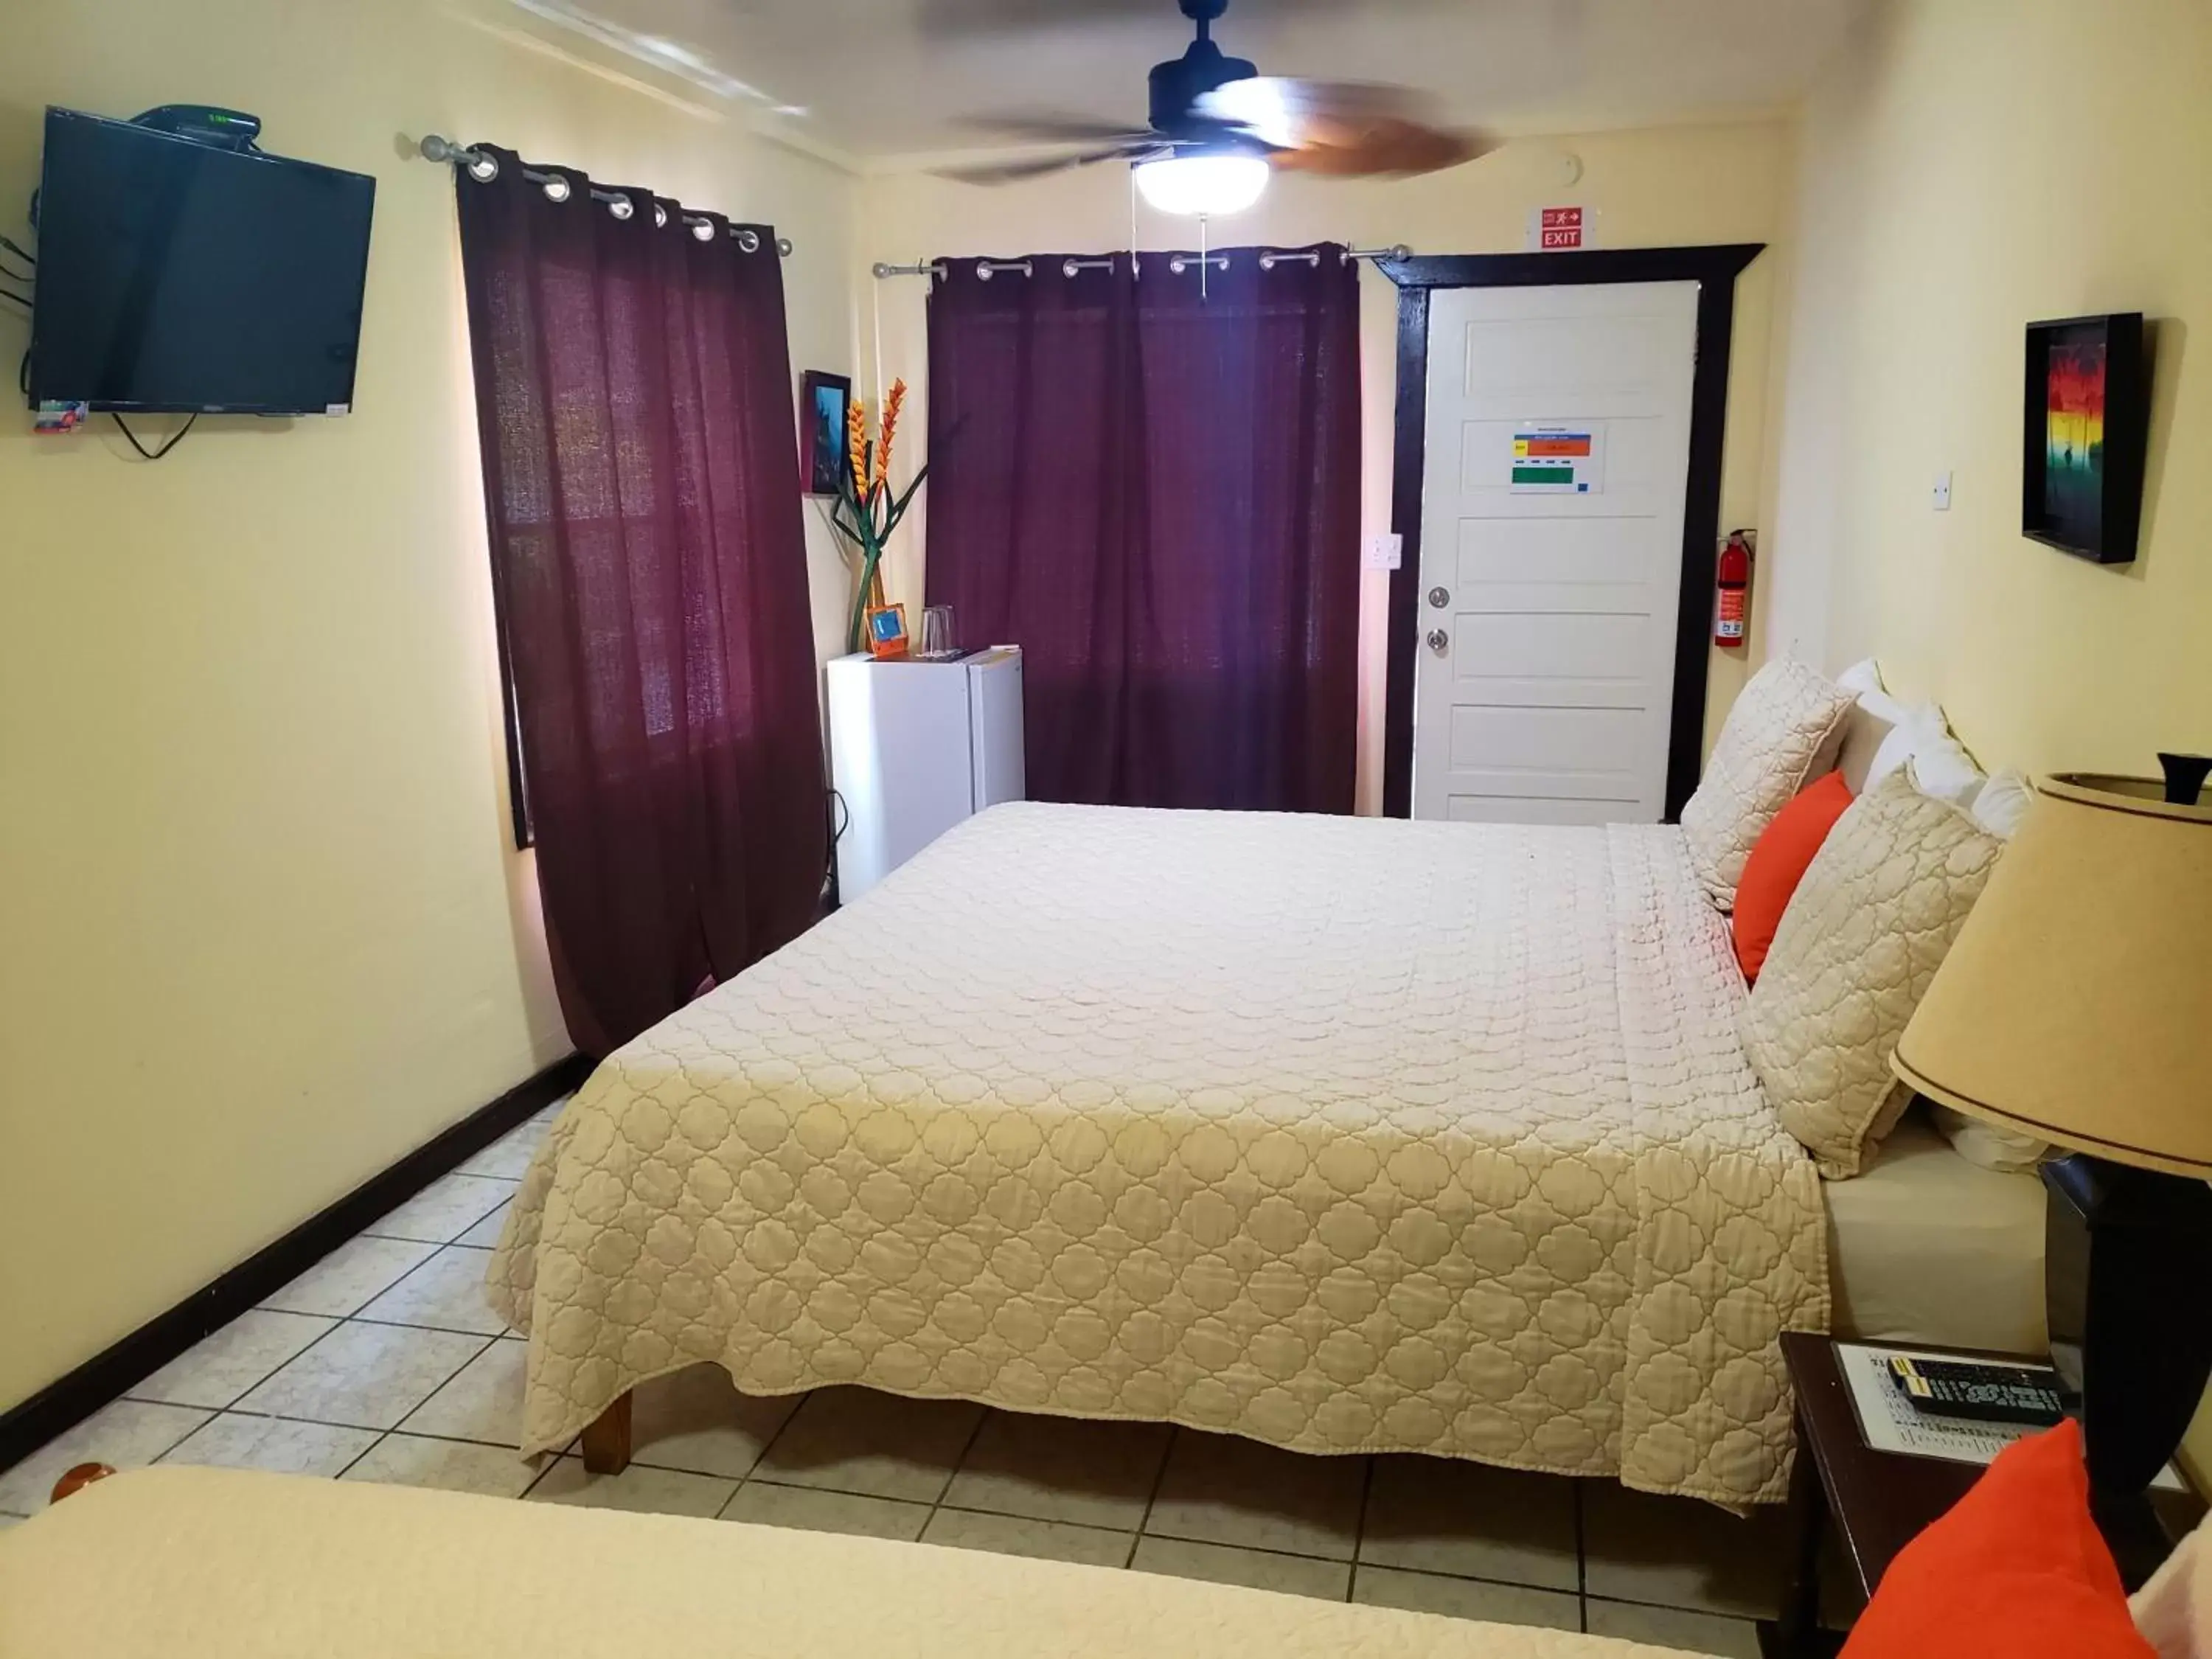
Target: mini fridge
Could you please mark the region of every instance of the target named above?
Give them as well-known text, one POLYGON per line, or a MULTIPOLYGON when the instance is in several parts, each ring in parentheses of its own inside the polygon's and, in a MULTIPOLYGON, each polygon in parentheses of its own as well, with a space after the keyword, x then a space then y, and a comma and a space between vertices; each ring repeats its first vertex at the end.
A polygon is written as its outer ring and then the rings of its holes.
POLYGON ((862 653, 832 659, 826 670, 833 787, 839 795, 837 864, 840 902, 851 903, 940 835, 988 805, 1024 798, 1022 655, 1019 647, 1002 645, 943 660, 876 659, 862 653))

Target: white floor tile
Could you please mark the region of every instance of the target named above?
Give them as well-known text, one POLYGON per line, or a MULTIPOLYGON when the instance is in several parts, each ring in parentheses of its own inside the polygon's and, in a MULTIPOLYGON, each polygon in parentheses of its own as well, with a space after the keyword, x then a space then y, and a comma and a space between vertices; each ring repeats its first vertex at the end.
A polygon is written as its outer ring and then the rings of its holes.
POLYGON ((1574 1483, 1567 1478, 1497 1468, 1463 1461, 1415 1455, 1384 1455, 1376 1458, 1358 1551, 1361 1563, 1572 1592, 1580 1589, 1574 1483))
POLYGON ((1354 1554, 1366 1469, 1364 1456, 1328 1457, 1300 1455, 1240 1437, 1184 1431, 1176 1435, 1144 1530, 1149 1534, 1235 1547, 1279 1551, 1349 1562, 1354 1554))
POLYGON ((1005 1555, 1060 1560, 1117 1568, 1126 1565, 1136 1540, 1135 1534, 1081 1525, 976 1511, 939 1508, 922 1534, 921 1541, 1005 1555))
POLYGON ((551 1125, 534 1118, 459 1165, 458 1174, 520 1181, 551 1125))
POLYGON ((128 1398, 216 1408, 227 1407, 336 1326, 336 1319, 258 1309, 245 1313, 128 1390, 128 1398))
POLYGON ((933 1515, 927 1504, 848 1493, 750 1481, 741 1487, 721 1512, 721 1519, 750 1523, 911 1541, 918 1538, 933 1515))
POLYGON ((854 1387, 815 1390, 793 1416, 756 1469, 756 1479, 929 1504, 940 1497, 980 1421, 983 1407, 960 1402, 912 1400, 854 1387))
POLYGON ((0 1511, 28 1516, 45 1510, 58 1477, 78 1463, 98 1461, 121 1469, 149 1465, 214 1415, 204 1409, 125 1400, 112 1403, 0 1474, 0 1511))
POLYGON ((595 1475, 586 1470, 580 1458, 565 1455, 556 1459, 540 1480, 527 1492, 526 1501, 563 1504, 707 1518, 715 1516, 738 1490, 738 1481, 634 1464, 617 1475, 595 1475))
POLYGON ((1362 1565, 1355 1570, 1351 1598, 1354 1602, 1492 1623, 1578 1632, 1582 1609, 1578 1595, 1519 1585, 1497 1583, 1362 1565))
POLYGON ((335 1478, 379 1439, 376 1431, 236 1413, 222 1413, 189 1437, 161 1461, 167 1464, 190 1464, 335 1478))
POLYGON ((407 1431, 480 1442, 510 1449, 520 1445, 526 1345, 521 1339, 509 1338, 493 1342, 405 1419, 400 1425, 407 1431))
POLYGON ((1588 1629, 1591 1634, 1686 1651, 1714 1659, 1760 1659, 1761 1650, 1754 1624, 1750 1620, 1671 1608, 1613 1602, 1593 1597, 1588 1602, 1588 1629))
POLYGON ((396 1433, 386 1435, 345 1473, 343 1479, 462 1492, 501 1498, 520 1498, 540 1474, 537 1464, 522 1459, 510 1449, 396 1433))
POLYGON ((1346 1599, 1352 1569, 1349 1562, 1334 1561, 1147 1535, 1140 1540, 1130 1565, 1137 1571, 1339 1601, 1346 1599))
POLYGON ((489 1308, 485 1288, 485 1269, 492 1252, 453 1244, 444 1248, 361 1310, 357 1316, 370 1321, 488 1335, 501 1334, 507 1329, 504 1321, 489 1308))
POLYGON ((746 1476, 805 1396, 750 1397, 740 1395, 720 1365, 707 1364, 637 1386, 633 1397, 633 1461, 655 1467, 733 1478, 746 1476))
POLYGON ((489 1249, 499 1243, 507 1219, 513 1207, 511 1201, 502 1205, 465 1232, 456 1242, 460 1244, 489 1249))
POLYGON ((1612 1481, 1589 1481, 1583 1486, 1586 1589, 1589 1595, 1744 1618, 1771 1618, 1778 1612, 1788 1559, 1789 1533, 1782 1510, 1767 1508, 1742 1519, 1699 1500, 1637 1492, 1612 1481))
POLYGON ((483 1337, 349 1322, 283 1367, 239 1401, 240 1410, 364 1428, 387 1429, 396 1426, 488 1346, 483 1337))
POLYGON ((441 1243, 453 1242, 513 1196, 518 1182, 456 1173, 440 1178, 365 1230, 376 1237, 441 1243))
POLYGON ((436 1247, 426 1243, 361 1236, 352 1239, 260 1304, 266 1309, 315 1316, 341 1317, 353 1313, 433 1255, 436 1247))
POLYGON ((993 1410, 944 1496, 946 1506, 1131 1532, 1140 1525, 1172 1433, 1170 1425, 1085 1420, 993 1410))

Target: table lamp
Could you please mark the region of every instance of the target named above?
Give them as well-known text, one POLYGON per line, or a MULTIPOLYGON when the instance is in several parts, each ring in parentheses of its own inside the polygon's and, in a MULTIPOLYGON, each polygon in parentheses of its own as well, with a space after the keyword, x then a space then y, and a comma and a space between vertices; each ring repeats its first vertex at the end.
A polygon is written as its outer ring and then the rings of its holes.
POLYGON ((2051 1206, 2045 1270, 2054 1360, 2065 1386, 2079 1391, 2092 1487, 2112 1498, 2142 1492, 2179 1446, 2212 1371, 2212 805, 2197 804, 2203 774, 2168 758, 2168 782, 2084 774, 2048 778, 1897 1046, 1893 1068, 1913 1090, 1959 1111, 2067 1148, 2075 1154, 2043 1166, 2051 1206))

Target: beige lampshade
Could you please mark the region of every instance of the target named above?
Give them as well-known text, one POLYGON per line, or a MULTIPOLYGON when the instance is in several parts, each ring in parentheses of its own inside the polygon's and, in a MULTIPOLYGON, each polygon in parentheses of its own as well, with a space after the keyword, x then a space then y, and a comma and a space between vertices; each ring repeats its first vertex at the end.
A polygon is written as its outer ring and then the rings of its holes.
POLYGON ((2212 1178, 2212 807, 2166 805, 2160 785, 2144 780, 2070 774, 2038 782, 2039 796, 1899 1042, 1893 1068, 1911 1088, 1960 1111, 2119 1163, 2212 1178))

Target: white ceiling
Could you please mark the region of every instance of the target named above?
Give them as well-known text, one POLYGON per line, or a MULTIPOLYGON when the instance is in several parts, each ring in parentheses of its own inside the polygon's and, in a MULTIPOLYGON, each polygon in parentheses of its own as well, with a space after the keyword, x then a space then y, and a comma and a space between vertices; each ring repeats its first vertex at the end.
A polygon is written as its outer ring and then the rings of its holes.
MULTIPOLYGON (((784 112, 803 138, 863 161, 973 149, 992 142, 962 120, 978 114, 1043 112, 1144 124, 1146 70, 1185 48, 1192 32, 1173 0, 512 0, 538 23, 577 31, 734 103, 784 112)), ((1233 0, 1215 36, 1231 53, 1255 60, 1263 72, 1408 83, 1437 94, 1453 119, 1509 133, 1557 132, 1748 117, 1785 108, 1798 98, 1868 0, 1233 0)))

